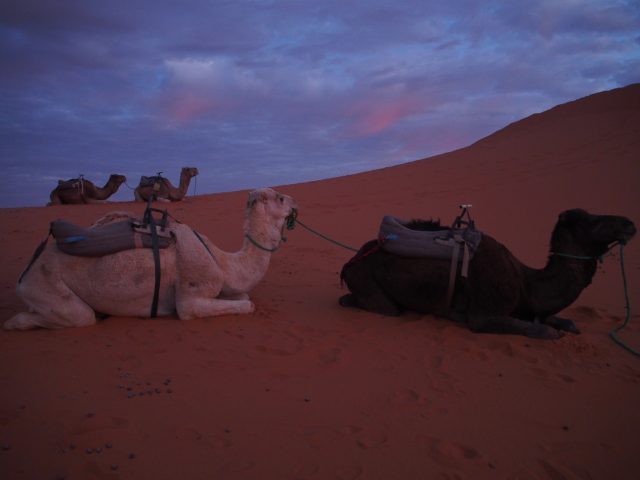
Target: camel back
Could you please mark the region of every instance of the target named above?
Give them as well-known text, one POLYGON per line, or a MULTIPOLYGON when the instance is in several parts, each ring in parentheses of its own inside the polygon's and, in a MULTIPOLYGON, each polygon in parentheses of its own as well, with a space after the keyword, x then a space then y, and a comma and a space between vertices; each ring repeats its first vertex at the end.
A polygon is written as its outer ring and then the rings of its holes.
POLYGON ((472 228, 448 228, 444 227, 440 230, 428 231, 410 229, 406 226, 409 222, 404 221, 392 216, 385 216, 380 226, 379 237, 382 243, 382 249, 400 256, 433 258, 438 259, 451 259, 454 253, 455 247, 460 244, 464 244, 468 250, 469 260, 473 257, 482 239, 482 233, 472 228))
MULTIPOLYGON (((133 219, 127 219, 92 228, 86 228, 61 220, 57 220, 51 223, 51 232, 55 239, 58 249, 69 255, 89 257, 99 257, 127 250, 139 248, 154 248, 149 227, 133 219)), ((166 248, 175 241, 170 233, 158 230, 158 248, 166 248)))

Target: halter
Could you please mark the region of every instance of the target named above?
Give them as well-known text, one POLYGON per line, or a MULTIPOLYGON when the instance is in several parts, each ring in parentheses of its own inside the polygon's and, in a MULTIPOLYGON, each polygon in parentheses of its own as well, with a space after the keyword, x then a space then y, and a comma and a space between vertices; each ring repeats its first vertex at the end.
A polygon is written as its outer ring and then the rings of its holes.
POLYGON ((285 226, 287 230, 293 230, 296 224, 297 210, 292 208, 292 212, 286 217, 281 230, 281 238, 279 242, 275 247, 271 248, 266 247, 262 245, 257 241, 248 233, 245 234, 245 238, 246 238, 255 246, 259 249, 271 253, 273 253, 279 249, 281 244, 282 243, 288 241, 284 234, 285 226))

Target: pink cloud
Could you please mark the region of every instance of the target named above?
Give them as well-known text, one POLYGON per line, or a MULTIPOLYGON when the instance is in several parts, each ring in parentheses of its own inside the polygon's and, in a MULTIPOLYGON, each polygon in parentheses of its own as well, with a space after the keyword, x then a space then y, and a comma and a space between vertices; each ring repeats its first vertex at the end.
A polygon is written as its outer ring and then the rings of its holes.
POLYGON ((352 133, 357 136, 367 136, 377 134, 392 127, 405 118, 414 114, 420 110, 419 106, 410 95, 404 97, 391 99, 366 101, 361 100, 348 107, 346 113, 352 120, 352 133))

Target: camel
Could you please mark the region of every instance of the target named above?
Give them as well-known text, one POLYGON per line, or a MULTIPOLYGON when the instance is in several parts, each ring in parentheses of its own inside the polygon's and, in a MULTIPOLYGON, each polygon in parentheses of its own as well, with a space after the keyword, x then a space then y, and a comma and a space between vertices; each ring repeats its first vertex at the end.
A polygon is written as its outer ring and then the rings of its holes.
MULTIPOLYGON (((279 247, 284 238, 285 223, 295 215, 297 206, 294 200, 269 188, 253 190, 249 195, 245 213, 244 240, 241 250, 229 254, 215 246, 206 236, 198 234, 188 226, 169 218, 166 228, 175 239, 169 247, 160 250, 161 276, 157 316, 176 315, 182 320, 233 314, 248 314, 254 312, 255 307, 248 294, 266 274, 272 253, 279 247)), ((48 242, 38 256, 38 251, 18 282, 16 292, 28 307, 28 311, 19 313, 5 322, 4 328, 10 330, 24 330, 38 327, 57 328, 88 326, 96 323, 97 316, 149 317, 155 281, 154 256, 151 249, 126 250, 101 257, 71 256, 61 252, 53 242, 48 242)), ((116 212, 99 219, 92 228, 132 215, 116 212)))
MULTIPOLYGON (((575 301, 584 288, 590 284, 596 270, 598 260, 616 243, 624 244, 636 234, 634 223, 625 217, 605 215, 593 215, 579 208, 561 213, 552 234, 550 254, 544 269, 533 269, 523 264, 503 245, 484 233, 474 256, 468 264, 468 278, 458 277, 451 304, 446 306, 450 260, 398 256, 381 249, 377 240, 367 242, 342 270, 341 277, 351 292, 341 297, 339 302, 342 306, 359 308, 392 316, 400 315, 403 310, 439 315, 467 325, 473 332, 519 334, 534 338, 555 339, 563 336, 565 332, 580 333, 573 321, 554 316, 575 301)), ((444 230, 437 222, 414 221, 406 226, 415 230, 444 230)))
POLYGON ((126 177, 122 175, 112 174, 103 188, 98 187, 92 182, 83 178, 83 176, 65 181, 60 180, 58 185, 50 194, 50 201, 47 205, 68 204, 102 203, 117 191, 122 183, 126 182, 126 177))
POLYGON ((198 169, 194 167, 183 167, 181 171, 179 184, 178 188, 174 187, 168 179, 161 176, 162 171, 157 176, 148 177, 142 176, 140 182, 134 193, 135 201, 141 202, 145 202, 150 199, 167 202, 173 202, 182 200, 186 194, 192 177, 198 176, 198 169))

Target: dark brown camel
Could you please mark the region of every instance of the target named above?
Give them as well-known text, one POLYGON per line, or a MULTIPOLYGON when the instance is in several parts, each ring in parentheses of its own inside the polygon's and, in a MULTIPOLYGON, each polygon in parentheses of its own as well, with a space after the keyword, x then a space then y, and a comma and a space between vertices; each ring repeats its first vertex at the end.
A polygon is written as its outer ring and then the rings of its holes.
POLYGON ((98 187, 92 182, 82 177, 65 181, 59 181, 58 185, 50 194, 50 203, 47 205, 66 204, 102 203, 113 194, 116 192, 122 183, 126 182, 126 177, 122 175, 112 174, 103 188, 98 187))
MULTIPOLYGON (((625 243, 635 235, 636 229, 633 223, 625 217, 605 215, 592 215, 581 209, 564 211, 560 216, 552 234, 549 259, 544 269, 533 269, 523 264, 504 246, 488 235, 483 235, 478 249, 469 264, 468 278, 457 278, 454 296, 449 309, 446 304, 450 261, 398 256, 378 247, 378 240, 367 242, 351 261, 342 268, 341 277, 351 292, 339 299, 342 306, 355 307, 388 315, 399 315, 404 310, 441 315, 465 324, 475 332, 518 334, 536 338, 556 339, 563 335, 563 331, 580 333, 571 320, 555 317, 556 313, 571 305, 590 283, 596 271, 598 259, 615 243, 625 243)), ((410 228, 421 230, 443 229, 436 222, 418 222, 411 223, 410 228)))
POLYGON ((142 176, 140 182, 134 193, 135 201, 142 202, 150 199, 167 202, 181 201, 186 195, 191 179, 199 174, 199 170, 194 167, 183 167, 181 170, 180 178, 178 187, 173 186, 169 180, 161 175, 162 172, 155 176, 150 177, 142 176))

